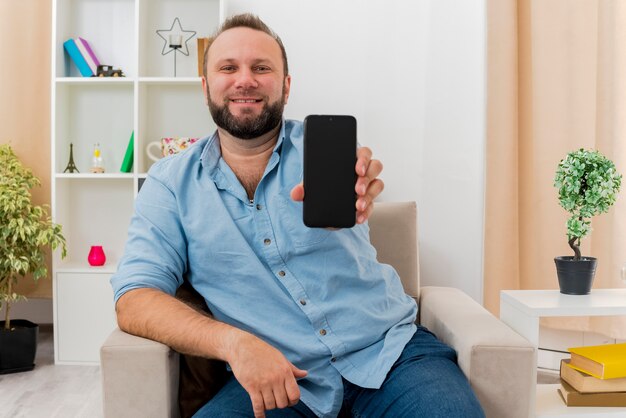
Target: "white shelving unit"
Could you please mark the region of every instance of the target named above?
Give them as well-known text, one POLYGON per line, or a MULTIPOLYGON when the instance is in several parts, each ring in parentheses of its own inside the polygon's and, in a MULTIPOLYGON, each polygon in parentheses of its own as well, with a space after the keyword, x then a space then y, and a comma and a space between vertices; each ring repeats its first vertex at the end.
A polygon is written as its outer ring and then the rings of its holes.
POLYGON ((215 128, 205 104, 197 69, 197 37, 210 36, 223 19, 224 0, 53 0, 51 121, 52 213, 54 221, 62 224, 68 247, 68 256, 62 261, 57 253, 53 259, 53 288, 55 360, 58 364, 99 364, 99 347, 116 324, 109 278, 114 273, 122 253, 139 184, 152 164, 145 151, 146 145, 163 137, 200 137, 211 133, 215 128), (80 36, 87 40, 101 62, 124 70, 124 78, 82 78, 63 49, 63 41, 80 36), (161 55, 164 41, 155 33, 159 29, 169 29, 177 16, 184 29, 197 31, 197 35, 187 43, 190 56, 177 55, 177 77, 174 77, 174 54, 161 55), (104 267, 90 267, 86 260, 91 245, 102 245, 108 258, 104 267), (106 174, 90 174, 91 158, 94 143, 100 143, 106 174), (120 169, 132 131, 134 134, 134 163, 132 173, 121 173, 120 169), (74 161, 80 173, 63 173, 69 159, 70 142, 73 146, 74 161))
MULTIPOLYGON (((500 300, 500 319, 521 335, 527 339, 537 348, 539 343, 539 323, 541 317, 596 316, 611 316, 626 315, 626 289, 593 289, 589 295, 568 295, 562 294, 557 290, 507 290, 501 291, 500 300)), ((535 403, 536 418, 577 417, 583 418, 626 417, 626 408, 600 407, 569 407, 564 404, 557 392, 558 385, 537 385, 536 398, 531 401, 535 403)))

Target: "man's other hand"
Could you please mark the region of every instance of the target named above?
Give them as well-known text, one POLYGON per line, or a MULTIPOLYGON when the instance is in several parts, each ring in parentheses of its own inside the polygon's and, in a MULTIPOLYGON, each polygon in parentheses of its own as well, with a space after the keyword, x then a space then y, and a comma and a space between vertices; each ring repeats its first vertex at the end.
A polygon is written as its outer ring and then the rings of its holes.
POLYGON ((280 351, 253 335, 243 332, 237 335, 231 353, 227 359, 237 380, 248 393, 252 403, 255 418, 264 418, 266 410, 293 406, 299 402, 300 392, 296 379, 306 377, 307 371, 299 369, 286 359, 280 351))
MULTIPOLYGON (((357 174, 357 180, 355 186, 355 190, 357 194, 356 207, 356 215, 358 225, 364 223, 372 213, 375 199, 384 189, 384 182, 376 177, 382 172, 383 166, 379 160, 372 159, 372 152, 370 148, 366 147, 362 147, 357 150, 357 161, 355 166, 355 170, 357 174)), ((295 201, 303 201, 305 192, 303 184, 301 182, 291 190, 291 198, 295 201)))

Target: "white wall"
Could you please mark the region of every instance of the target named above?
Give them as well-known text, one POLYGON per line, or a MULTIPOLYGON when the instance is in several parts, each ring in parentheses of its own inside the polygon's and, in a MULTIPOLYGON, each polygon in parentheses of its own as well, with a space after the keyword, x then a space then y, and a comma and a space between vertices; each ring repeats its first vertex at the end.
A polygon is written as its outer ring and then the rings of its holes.
MULTIPOLYGON (((25 319, 38 324, 53 324, 53 303, 51 299, 28 298, 28 300, 14 303, 10 309, 11 319, 25 319)), ((0 310, 0 320, 4 321, 6 312, 6 304, 0 310)))
POLYGON ((303 119, 309 113, 350 114, 357 116, 360 142, 370 147, 385 166, 383 177, 387 186, 380 200, 417 200, 419 213, 421 272, 422 285, 447 285, 461 288, 478 301, 482 300, 483 221, 485 118, 485 41, 485 0, 399 0, 377 1, 349 0, 225 0, 225 16, 243 12, 256 13, 281 36, 287 50, 292 78, 291 97, 285 114, 289 118, 303 119))

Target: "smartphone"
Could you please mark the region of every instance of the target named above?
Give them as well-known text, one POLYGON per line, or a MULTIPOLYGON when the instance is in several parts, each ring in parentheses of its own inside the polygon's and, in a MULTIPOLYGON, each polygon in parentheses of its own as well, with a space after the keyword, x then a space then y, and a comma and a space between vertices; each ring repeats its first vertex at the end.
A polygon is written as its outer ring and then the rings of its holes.
POLYGON ((337 115, 308 115, 304 121, 304 160, 303 165, 305 194, 303 204, 303 223, 309 227, 323 227, 346 228, 354 226, 356 221, 356 200, 355 185, 357 177, 355 169, 356 161, 357 137, 357 129, 356 120, 353 116, 337 115))

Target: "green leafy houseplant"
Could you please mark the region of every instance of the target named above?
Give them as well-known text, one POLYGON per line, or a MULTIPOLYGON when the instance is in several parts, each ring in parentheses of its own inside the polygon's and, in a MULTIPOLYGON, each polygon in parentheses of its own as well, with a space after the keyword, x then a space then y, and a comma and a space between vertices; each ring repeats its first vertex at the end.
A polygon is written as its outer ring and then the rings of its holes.
POLYGON ((559 164, 553 185, 558 189, 560 205, 572 215, 567 221, 567 231, 568 243, 574 252, 574 256, 565 256, 555 257, 555 261, 561 294, 584 295, 590 293, 594 277, 597 260, 593 257, 582 257, 580 250, 581 239, 591 232, 591 217, 608 212, 609 208, 615 203, 621 184, 622 177, 616 170, 614 163, 595 150, 580 149, 569 153, 559 164))
POLYGON ((31 272, 34 280, 47 276, 47 270, 44 249, 50 246, 53 250, 61 246, 61 256, 66 257, 66 245, 60 225, 53 223, 47 213, 45 206, 34 206, 31 201, 31 194, 30 189, 41 184, 39 180, 30 169, 24 167, 9 145, 0 145, 0 308, 6 304, 6 309, 4 329, 11 330, 10 311, 12 303, 25 298, 17 294, 14 289, 19 279, 31 272))
POLYGON ((615 202, 620 189, 622 176, 616 170, 614 163, 602 155, 598 151, 580 149, 569 153, 560 163, 557 170, 554 184, 558 189, 560 205, 572 215, 567 222, 567 230, 568 242, 575 254, 575 260, 581 260, 580 245, 580 240, 591 232, 591 223, 590 218, 601 213, 606 213, 615 202))

